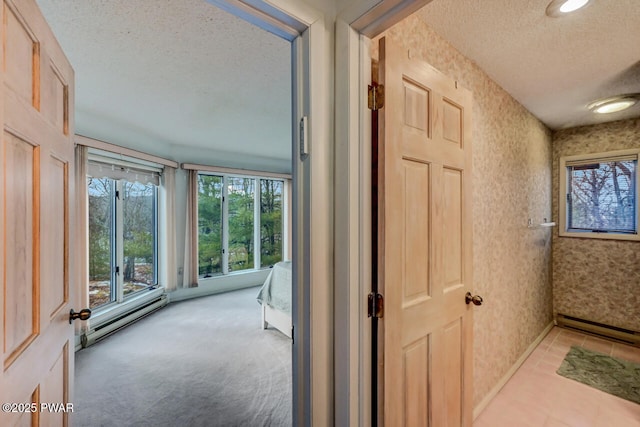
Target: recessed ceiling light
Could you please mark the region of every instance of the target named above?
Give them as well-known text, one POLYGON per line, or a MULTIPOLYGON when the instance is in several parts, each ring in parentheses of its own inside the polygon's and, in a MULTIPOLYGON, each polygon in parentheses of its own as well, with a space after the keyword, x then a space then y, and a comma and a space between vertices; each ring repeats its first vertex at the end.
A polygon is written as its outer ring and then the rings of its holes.
POLYGON ((590 0, 553 0, 547 7, 546 14, 551 17, 560 17, 575 11, 584 7, 588 4, 590 0))
POLYGON ((598 100, 588 105, 588 107, 592 112, 600 114, 607 114, 625 110, 635 105, 638 101, 638 94, 633 94, 629 95, 624 95, 598 100))
POLYGON ((587 4, 589 0, 566 0, 560 7, 560 12, 565 13, 569 13, 579 9, 583 7, 587 4))

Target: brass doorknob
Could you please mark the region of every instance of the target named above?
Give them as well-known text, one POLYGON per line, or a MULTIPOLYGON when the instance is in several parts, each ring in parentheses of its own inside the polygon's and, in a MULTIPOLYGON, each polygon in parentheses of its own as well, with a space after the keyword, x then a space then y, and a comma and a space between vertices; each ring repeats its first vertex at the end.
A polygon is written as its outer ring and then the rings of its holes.
POLYGON ((91 316, 91 310, 87 308, 86 308, 79 311, 81 312, 76 312, 72 309, 70 310, 69 321, 70 325, 75 319, 85 320, 88 320, 91 316))
POLYGON ((469 292, 467 292, 465 296, 465 300, 466 304, 468 304, 472 303, 477 306, 478 306, 482 305, 483 301, 482 297, 478 295, 473 295, 469 292))

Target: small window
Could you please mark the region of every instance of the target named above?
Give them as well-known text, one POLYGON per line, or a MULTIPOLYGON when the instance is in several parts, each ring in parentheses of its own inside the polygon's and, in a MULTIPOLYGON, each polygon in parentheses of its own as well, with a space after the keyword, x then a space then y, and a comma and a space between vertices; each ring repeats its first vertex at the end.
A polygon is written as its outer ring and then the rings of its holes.
POLYGON ((637 197, 638 179, 637 168, 639 150, 633 150, 582 156, 563 157, 560 161, 560 235, 565 236, 631 240, 638 240, 638 201, 637 197))

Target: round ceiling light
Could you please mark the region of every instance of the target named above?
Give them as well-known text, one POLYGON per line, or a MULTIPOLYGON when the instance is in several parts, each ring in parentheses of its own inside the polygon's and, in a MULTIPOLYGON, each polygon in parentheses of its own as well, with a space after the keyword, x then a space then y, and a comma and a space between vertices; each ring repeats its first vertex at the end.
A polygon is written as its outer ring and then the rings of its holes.
POLYGON ((584 7, 588 4, 590 0, 553 0, 547 7, 546 14, 551 17, 560 17, 575 11, 584 7))
POLYGON ((588 107, 592 112, 600 114, 607 114, 625 110, 635 105, 638 101, 638 94, 633 94, 631 95, 623 95, 599 100, 595 101, 588 105, 588 107))

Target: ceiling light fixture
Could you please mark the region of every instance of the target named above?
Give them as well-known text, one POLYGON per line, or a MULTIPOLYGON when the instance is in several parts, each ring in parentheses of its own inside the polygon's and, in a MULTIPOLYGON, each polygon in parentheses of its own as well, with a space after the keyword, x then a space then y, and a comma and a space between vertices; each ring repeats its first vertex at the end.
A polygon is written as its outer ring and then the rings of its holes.
POLYGON ((591 0, 553 0, 547 7, 546 14, 551 17, 558 17, 563 16, 582 8, 586 6, 591 0))
POLYGON ((622 95, 594 101, 587 106, 592 112, 600 114, 607 114, 625 110, 636 104, 639 100, 640 94, 629 94, 627 95, 622 95))

